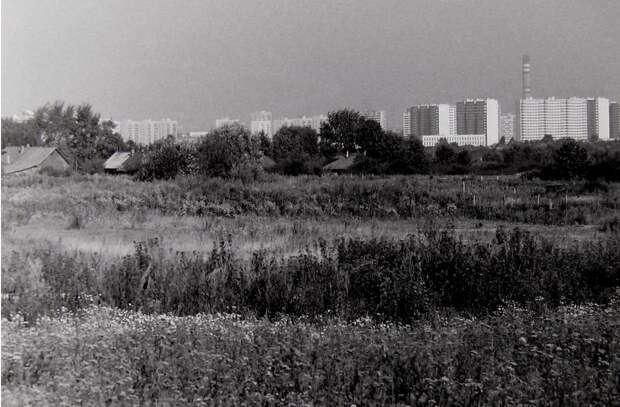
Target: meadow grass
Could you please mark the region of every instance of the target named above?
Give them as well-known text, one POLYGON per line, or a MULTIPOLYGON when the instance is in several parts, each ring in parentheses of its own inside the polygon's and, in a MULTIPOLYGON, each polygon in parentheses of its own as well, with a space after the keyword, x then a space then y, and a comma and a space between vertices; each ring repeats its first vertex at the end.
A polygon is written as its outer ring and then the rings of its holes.
POLYGON ((24 327, 19 320, 2 320, 2 397, 4 405, 198 405, 399 405, 403 406, 504 405, 616 405, 620 397, 617 382, 620 369, 620 313, 617 305, 608 307, 593 306, 563 307, 543 314, 507 307, 490 316, 479 319, 437 314, 426 322, 408 326, 378 323, 366 318, 350 322, 328 319, 312 323, 241 318, 233 314, 199 315, 183 318, 166 315, 148 315, 102 307, 88 307, 77 315, 66 314, 54 319, 40 319, 36 325, 24 327))
POLYGON ((569 183, 562 192, 549 183, 505 177, 470 178, 450 177, 271 177, 253 184, 191 177, 143 184, 126 177, 75 175, 59 178, 40 174, 2 179, 2 401, 8 405, 613 405, 618 401, 620 307, 618 301, 620 283, 619 184, 594 187, 582 182, 569 183))

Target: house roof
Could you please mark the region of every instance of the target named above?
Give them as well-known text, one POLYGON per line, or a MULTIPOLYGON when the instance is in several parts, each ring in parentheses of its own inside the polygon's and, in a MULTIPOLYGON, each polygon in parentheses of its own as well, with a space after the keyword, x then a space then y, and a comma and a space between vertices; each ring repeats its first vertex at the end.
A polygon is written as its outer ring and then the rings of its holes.
POLYGON ((126 160, 130 158, 131 153, 127 152, 116 152, 106 160, 104 164, 104 169, 109 170, 118 170, 124 164, 126 160))
POLYGON ((141 153, 120 152, 116 152, 105 161, 104 166, 104 170, 114 170, 118 172, 131 172, 136 170, 139 168, 141 161, 141 153))
MULTIPOLYGON (((2 150, 2 174, 9 174, 27 170, 41 165, 57 148, 55 147, 7 147, 2 150)), ((65 157, 59 152, 62 158, 67 161, 65 157)))
POLYGON ((331 171, 342 171, 350 169, 353 166, 356 154, 351 154, 347 157, 343 156, 338 156, 336 160, 324 166, 322 170, 331 171))

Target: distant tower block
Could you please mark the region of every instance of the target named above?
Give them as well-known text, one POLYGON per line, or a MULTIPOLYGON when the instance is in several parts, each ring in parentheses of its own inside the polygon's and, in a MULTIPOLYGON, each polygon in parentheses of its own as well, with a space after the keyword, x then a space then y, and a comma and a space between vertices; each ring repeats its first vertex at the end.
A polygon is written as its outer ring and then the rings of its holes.
POLYGON ((530 64, 530 59, 528 55, 524 55, 522 61, 522 70, 523 92, 522 99, 527 99, 532 97, 531 92, 531 84, 530 73, 531 69, 530 64))

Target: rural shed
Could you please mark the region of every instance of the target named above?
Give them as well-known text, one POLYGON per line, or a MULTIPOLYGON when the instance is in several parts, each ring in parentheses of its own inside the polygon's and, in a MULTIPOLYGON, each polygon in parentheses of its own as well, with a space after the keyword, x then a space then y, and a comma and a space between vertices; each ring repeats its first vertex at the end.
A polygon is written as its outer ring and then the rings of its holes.
POLYGON ((61 171, 71 169, 71 165, 65 155, 60 152, 56 147, 43 147, 15 146, 2 149, 2 175, 6 175, 20 173, 32 173, 44 168, 49 168, 61 171))
POLYGON ((351 170, 354 164, 356 154, 351 154, 348 156, 338 156, 335 161, 333 161, 323 167, 323 171, 329 172, 340 173, 347 172, 351 170))
POLYGON ((140 168, 141 162, 141 154, 133 152, 116 152, 106 160, 104 164, 104 168, 105 172, 110 173, 120 173, 129 174, 134 173, 140 168))

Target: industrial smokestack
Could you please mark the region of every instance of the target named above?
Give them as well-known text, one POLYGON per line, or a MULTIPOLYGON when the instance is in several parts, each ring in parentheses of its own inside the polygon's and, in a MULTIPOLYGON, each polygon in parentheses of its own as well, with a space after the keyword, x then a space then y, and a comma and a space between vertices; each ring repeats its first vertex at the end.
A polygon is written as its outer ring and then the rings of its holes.
POLYGON ((528 55, 523 55, 522 64, 522 79, 523 91, 522 98, 524 99, 531 98, 531 84, 530 73, 531 69, 530 64, 530 59, 528 55))

